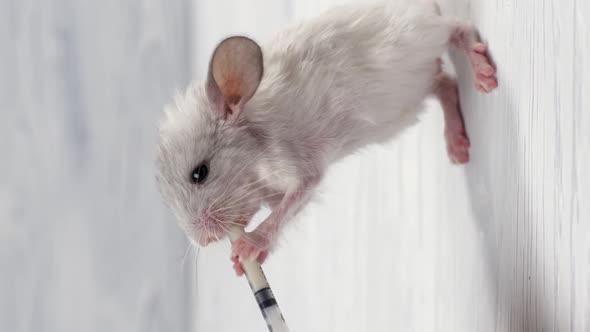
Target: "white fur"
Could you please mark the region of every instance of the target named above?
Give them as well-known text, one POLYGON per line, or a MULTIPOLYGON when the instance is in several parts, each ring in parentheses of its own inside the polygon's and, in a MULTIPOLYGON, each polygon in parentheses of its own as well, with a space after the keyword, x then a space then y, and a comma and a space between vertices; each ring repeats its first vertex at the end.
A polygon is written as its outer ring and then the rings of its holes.
MULTIPOLYGON (((164 198, 175 211, 190 238, 203 229, 199 223, 207 211, 230 211, 218 207, 243 199, 238 211, 216 217, 251 216, 264 201, 274 208, 268 223, 279 223, 291 217, 302 208, 309 199, 309 193, 321 178, 331 163, 368 144, 384 142, 394 137, 403 129, 416 122, 425 97, 432 92, 435 74, 438 70, 437 61, 448 47, 451 25, 436 13, 435 4, 403 0, 376 5, 351 5, 334 8, 315 19, 295 25, 262 47, 264 73, 257 91, 245 105, 236 122, 224 121, 223 110, 217 109, 206 91, 207 84, 198 83, 188 89, 186 94, 177 98, 175 107, 169 107, 160 128, 161 139, 159 147, 159 183, 164 198), (191 170, 205 160, 211 163, 210 179, 202 185, 192 185, 189 180, 191 170), (288 196, 295 191, 305 192, 304 196, 288 196)), ((195 238, 199 243, 206 243, 212 239, 195 238)))
MULTIPOLYGON (((263 123, 273 138, 290 144, 290 151, 283 151, 282 156, 270 161, 273 169, 281 169, 287 164, 308 163, 299 156, 316 151, 319 164, 310 167, 320 170, 331 162, 369 143, 378 143, 392 138, 402 130, 415 122, 425 97, 432 91, 433 79, 437 69, 436 61, 447 48, 451 27, 436 13, 433 4, 398 1, 379 5, 344 6, 332 9, 312 21, 301 23, 280 34, 264 48, 265 74, 257 93, 247 106, 245 115, 250 121, 263 123)), ((285 176, 292 171, 286 169, 285 176)), ((305 169, 311 165, 301 165, 305 169)))

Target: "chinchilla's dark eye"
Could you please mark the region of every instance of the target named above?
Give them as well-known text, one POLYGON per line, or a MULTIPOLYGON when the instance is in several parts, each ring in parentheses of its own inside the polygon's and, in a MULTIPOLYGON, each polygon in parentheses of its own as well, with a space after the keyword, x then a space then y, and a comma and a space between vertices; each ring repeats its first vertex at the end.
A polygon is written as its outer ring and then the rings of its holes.
POLYGON ((209 168, 207 163, 202 163, 193 170, 191 174, 191 182, 194 184, 202 184, 206 179, 209 173, 209 168))

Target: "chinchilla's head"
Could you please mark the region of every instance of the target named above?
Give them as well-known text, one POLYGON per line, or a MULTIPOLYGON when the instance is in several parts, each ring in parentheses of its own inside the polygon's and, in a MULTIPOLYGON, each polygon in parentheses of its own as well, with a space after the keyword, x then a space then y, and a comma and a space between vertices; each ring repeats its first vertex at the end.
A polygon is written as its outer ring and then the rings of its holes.
POLYGON ((263 70, 262 52, 259 46, 249 38, 236 36, 225 39, 216 48, 210 61, 208 77, 205 82, 189 87, 185 95, 177 97, 174 104, 167 107, 159 129, 160 137, 157 153, 158 185, 165 202, 174 212, 180 225, 192 241, 204 246, 225 236, 229 227, 236 224, 244 225, 260 207, 263 196, 256 172, 257 160, 265 151, 262 135, 252 128, 241 114, 245 106, 254 95, 262 78, 263 70))

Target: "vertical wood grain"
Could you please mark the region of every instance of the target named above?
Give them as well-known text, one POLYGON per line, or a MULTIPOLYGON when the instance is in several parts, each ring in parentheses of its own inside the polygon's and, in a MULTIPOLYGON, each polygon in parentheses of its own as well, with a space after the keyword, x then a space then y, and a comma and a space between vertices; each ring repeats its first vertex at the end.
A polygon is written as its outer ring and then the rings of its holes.
POLYGON ((175 89, 186 84, 190 77, 189 18, 191 4, 187 1, 170 2, 157 0, 128 1, 0 1, 1 32, 0 121, 2 159, 0 171, 0 331, 187 331, 190 327, 190 284, 180 266, 186 242, 160 201, 154 182, 154 146, 156 139, 155 121, 175 89))

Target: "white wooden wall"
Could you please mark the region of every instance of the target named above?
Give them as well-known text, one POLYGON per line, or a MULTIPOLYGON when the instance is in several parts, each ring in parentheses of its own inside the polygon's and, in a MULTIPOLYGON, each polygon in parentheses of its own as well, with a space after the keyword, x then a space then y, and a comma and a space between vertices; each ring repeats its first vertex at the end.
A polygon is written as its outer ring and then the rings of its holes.
MULTIPOLYGON (((471 163, 464 167, 451 167, 445 155, 440 108, 433 103, 420 124, 397 141, 382 147, 374 147, 333 167, 321 188, 321 196, 287 231, 278 250, 264 266, 292 331, 590 331, 590 2, 583 0, 444 0, 444 12, 472 20, 488 42, 499 71, 500 88, 488 97, 475 93, 462 55, 451 54, 461 81, 462 104, 473 148, 471 163)), ((203 78, 210 53, 220 38, 232 33, 247 33, 263 41, 294 19, 313 16, 341 0, 252 0, 20 1, 0 0, 0 150, 4 157, 0 163, 0 331, 255 331, 266 330, 245 280, 233 277, 227 242, 185 255, 186 241, 161 203, 152 180, 156 117, 175 90, 194 78, 203 78)))
POLYGON ((0 177, 0 332, 188 331, 191 313, 190 279, 181 264, 186 242, 162 205, 154 183, 155 119, 176 88, 189 82, 191 53, 190 2, 157 0, 133 1, 108 0, 98 1, 59 0, 48 1, 0 0, 0 177))

